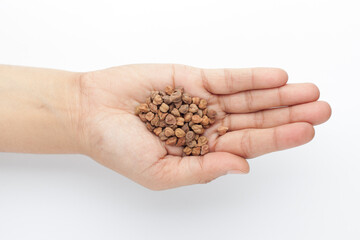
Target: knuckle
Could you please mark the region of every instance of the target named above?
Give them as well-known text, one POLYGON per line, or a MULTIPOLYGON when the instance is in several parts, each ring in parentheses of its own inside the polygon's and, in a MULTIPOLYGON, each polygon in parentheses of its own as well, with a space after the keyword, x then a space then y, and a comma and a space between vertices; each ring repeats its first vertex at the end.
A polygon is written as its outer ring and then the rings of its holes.
POLYGON ((288 120, 289 124, 291 121, 292 123, 294 119, 293 114, 293 107, 289 107, 288 110, 288 120))
POLYGON ((277 94, 278 101, 278 105, 281 106, 283 105, 283 99, 282 101, 283 97, 282 98, 283 95, 282 88, 277 88, 276 92, 277 94))
POLYGON ((227 89, 229 92, 233 92, 234 91, 234 87, 235 83, 234 84, 234 79, 230 70, 225 68, 223 69, 224 75, 224 81, 226 85, 227 89))
POLYGON ((258 128, 262 128, 264 125, 265 121, 264 112, 262 111, 258 111, 260 112, 254 113, 254 119, 253 119, 255 127, 258 128))
POLYGON ((253 95, 252 91, 246 91, 244 95, 246 107, 247 107, 247 111, 249 111, 250 112, 254 110, 253 104, 254 105, 253 99, 253 95))
POLYGON ((229 102, 231 102, 231 98, 227 98, 225 101, 224 96, 217 96, 217 102, 219 106, 222 111, 227 112, 229 108, 228 109, 228 105, 232 104, 229 102))
POLYGON ((209 80, 206 73, 205 69, 202 69, 201 67, 200 71, 200 75, 202 84, 204 88, 205 89, 209 92, 212 92, 211 85, 209 82, 209 80))
POLYGON ((252 144, 251 134, 249 130, 246 130, 242 135, 240 141, 240 146, 242 151, 243 157, 247 158, 251 157, 253 149, 252 144))

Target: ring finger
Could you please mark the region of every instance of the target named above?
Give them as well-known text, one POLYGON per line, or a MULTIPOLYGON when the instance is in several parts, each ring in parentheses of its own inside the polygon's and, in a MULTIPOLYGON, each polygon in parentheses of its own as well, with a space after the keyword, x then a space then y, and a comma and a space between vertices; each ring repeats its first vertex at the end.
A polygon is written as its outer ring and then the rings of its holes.
POLYGON ((310 141, 314 136, 314 129, 311 124, 303 122, 293 123, 272 128, 262 129, 248 129, 229 132, 217 139, 212 147, 215 152, 227 152, 241 156, 245 158, 253 158, 268 153, 286 149, 302 145, 310 141))

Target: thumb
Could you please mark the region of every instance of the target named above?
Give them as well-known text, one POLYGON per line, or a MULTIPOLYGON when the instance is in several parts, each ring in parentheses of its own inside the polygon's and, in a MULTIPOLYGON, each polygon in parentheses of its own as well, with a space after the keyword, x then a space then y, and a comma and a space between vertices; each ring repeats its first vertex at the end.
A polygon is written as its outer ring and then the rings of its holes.
POLYGON ((249 166, 247 161, 242 157, 226 152, 212 152, 214 153, 209 153, 203 156, 190 156, 181 158, 176 156, 167 156, 164 165, 162 169, 167 171, 161 173, 162 177, 156 188, 157 190, 177 187, 187 185, 203 183, 207 183, 221 176, 231 173, 249 173, 249 166))

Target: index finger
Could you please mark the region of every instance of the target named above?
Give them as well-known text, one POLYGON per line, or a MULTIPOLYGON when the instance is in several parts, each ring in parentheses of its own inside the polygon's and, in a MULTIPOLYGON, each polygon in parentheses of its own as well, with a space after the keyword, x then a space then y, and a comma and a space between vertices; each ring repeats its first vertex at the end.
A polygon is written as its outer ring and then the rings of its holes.
POLYGON ((288 75, 284 70, 277 68, 254 68, 232 69, 228 69, 201 69, 200 72, 203 85, 206 90, 214 94, 231 94, 243 91, 255 89, 262 89, 273 88, 285 85, 288 79, 288 75))

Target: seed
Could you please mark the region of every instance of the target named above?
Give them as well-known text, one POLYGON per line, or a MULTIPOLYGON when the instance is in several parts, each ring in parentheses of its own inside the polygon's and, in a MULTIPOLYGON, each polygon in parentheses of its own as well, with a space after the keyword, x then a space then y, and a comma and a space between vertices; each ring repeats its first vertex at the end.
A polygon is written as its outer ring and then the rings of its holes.
POLYGON ((183 129, 183 131, 187 133, 189 131, 189 127, 188 123, 185 123, 182 127, 181 129, 183 129))
POLYGON ((192 122, 197 123, 195 124, 200 123, 202 122, 202 118, 198 115, 193 115, 192 118, 192 122))
POLYGON ((195 136, 195 133, 192 131, 188 131, 186 134, 185 139, 186 137, 186 142, 192 142, 190 141, 194 140, 195 136))
POLYGON ((198 97, 193 97, 192 99, 192 103, 196 105, 199 105, 200 101, 200 98, 198 97))
POLYGON ((208 140, 205 136, 200 136, 197 141, 199 143, 196 145, 200 146, 204 146, 203 145, 207 144, 208 140))
POLYGON ((155 116, 153 112, 148 112, 145 117, 147 121, 151 121, 154 117, 155 116))
POLYGON ((136 106, 135 109, 134 113, 136 114, 134 115, 139 115, 140 113, 140 111, 139 106, 136 106))
POLYGON ((176 87, 174 91, 178 91, 182 93, 184 92, 184 88, 182 87, 177 87, 177 89, 176 87))
POLYGON ((191 104, 188 111, 192 113, 196 113, 198 110, 198 109, 197 105, 193 104, 191 104))
POLYGON ((190 122, 192 119, 193 114, 188 112, 188 114, 187 112, 184 116, 184 121, 186 122, 190 122))
POLYGON ((164 133, 166 137, 169 137, 174 135, 174 130, 172 128, 168 127, 167 126, 164 130, 164 133))
POLYGON ((158 135, 162 132, 162 128, 160 127, 155 128, 153 131, 155 134, 155 135, 160 136, 158 135))
POLYGON ((186 144, 187 146, 193 148, 194 146, 195 148, 197 144, 195 140, 192 141, 188 142, 186 142, 186 144))
POLYGON ((177 120, 176 125, 181 126, 185 125, 184 124, 184 118, 180 117, 177 117, 177 120))
POLYGON ((146 122, 147 122, 146 115, 147 114, 141 113, 140 112, 139 117, 141 120, 141 121, 146 122))
POLYGON ((171 103, 169 106, 169 112, 171 112, 175 107, 174 103, 171 103))
POLYGON ((206 115, 204 116, 203 116, 201 124, 204 126, 205 126, 209 125, 210 121, 210 120, 206 115))
POLYGON ((200 109, 205 109, 207 106, 207 101, 205 99, 201 99, 199 105, 198 105, 200 109))
POLYGON ((149 108, 147 104, 146 103, 142 103, 141 105, 140 103, 139 110, 140 112, 145 113, 149 112, 150 109, 149 108))
POLYGON ((186 93, 184 93, 182 97, 183 102, 187 104, 191 104, 192 103, 192 99, 190 95, 186 93))
POLYGON ((171 115, 172 114, 176 117, 180 117, 180 113, 178 109, 176 108, 175 108, 171 111, 171 115))
POLYGON ((176 119, 172 114, 168 114, 165 119, 165 123, 171 125, 175 125, 176 123, 176 119))
POLYGON ((204 145, 202 146, 201 147, 201 155, 204 155, 209 152, 209 146, 208 145, 204 145))
POLYGON ((182 95, 181 91, 179 91, 175 90, 171 95, 170 97, 171 101, 175 103, 176 102, 180 102, 182 97, 182 95))
POLYGON ((169 105, 170 103, 171 105, 171 101, 170 96, 166 95, 164 96, 162 96, 163 102, 169 105))
POLYGON ((184 137, 186 135, 184 131, 180 128, 177 128, 175 131, 175 135, 179 138, 184 137))
POLYGON ((156 113, 157 113, 157 106, 155 104, 151 103, 149 103, 149 108, 151 112, 156 113))
POLYGON ((159 126, 159 120, 160 122, 159 116, 156 115, 151 121, 151 125, 155 126, 159 126))
POLYGON ((215 118, 215 117, 217 114, 215 110, 211 109, 210 108, 207 112, 207 116, 211 119, 215 118))
POLYGON ((191 127, 196 134, 202 134, 204 131, 203 127, 201 126, 203 125, 194 125, 191 127))
POLYGON ((183 150, 183 151, 185 154, 186 155, 190 155, 192 153, 192 149, 189 147, 185 147, 183 150))
POLYGON ((169 113, 164 113, 159 110, 158 113, 159 118, 160 120, 164 120, 168 114, 169 113))
POLYGON ((162 127, 166 127, 166 124, 164 120, 162 120, 158 122, 158 126, 164 128, 162 127))
POLYGON ((222 126, 220 126, 220 128, 219 126, 217 130, 219 135, 223 135, 228 131, 228 127, 222 126))
POLYGON ((161 110, 159 111, 166 112, 169 110, 169 106, 167 104, 163 103, 162 103, 159 109, 161 110))
POLYGON ((166 86, 165 91, 166 94, 170 95, 174 92, 174 88, 171 86, 166 86))
POLYGON ((191 127, 195 124, 195 123, 191 121, 188 123, 190 128, 191 127))
POLYGON ((174 103, 175 107, 175 108, 179 109, 182 105, 182 102, 181 101, 179 102, 174 103))
MULTIPOLYGON (((145 124, 147 129, 152 132, 168 145, 179 147, 184 147, 183 151, 185 155, 192 155, 196 156, 203 155, 209 152, 208 139, 202 135, 206 129, 210 127, 215 121, 216 111, 207 108, 207 100, 196 97, 192 97, 189 93, 184 93, 184 89, 181 87, 174 88, 173 86, 168 86, 162 91, 151 91, 150 96, 145 99, 144 103, 139 104, 134 111, 145 124)), ((218 129, 219 135, 224 134, 228 129, 222 126, 218 129)))
POLYGON ((192 150, 192 155, 197 156, 199 156, 201 151, 201 148, 199 147, 194 147, 192 150))
POLYGON ((153 131, 155 127, 150 124, 148 121, 146 124, 146 126, 149 131, 153 131))
POLYGON ((160 95, 156 95, 153 100, 153 104, 158 105, 162 104, 163 102, 163 100, 161 96, 160 95))
POLYGON ((179 112, 183 114, 186 114, 187 113, 189 109, 189 105, 185 104, 183 105, 181 105, 179 109, 179 112))
POLYGON ((156 97, 155 96, 159 94, 159 91, 151 91, 150 98, 151 96, 151 100, 152 100, 156 97))
POLYGON ((179 137, 175 146, 180 147, 184 146, 186 141, 185 138, 186 137, 181 137, 180 139, 179 137))
POLYGON ((172 137, 168 139, 167 139, 165 143, 168 145, 171 145, 172 146, 176 144, 177 138, 176 137, 172 137))

